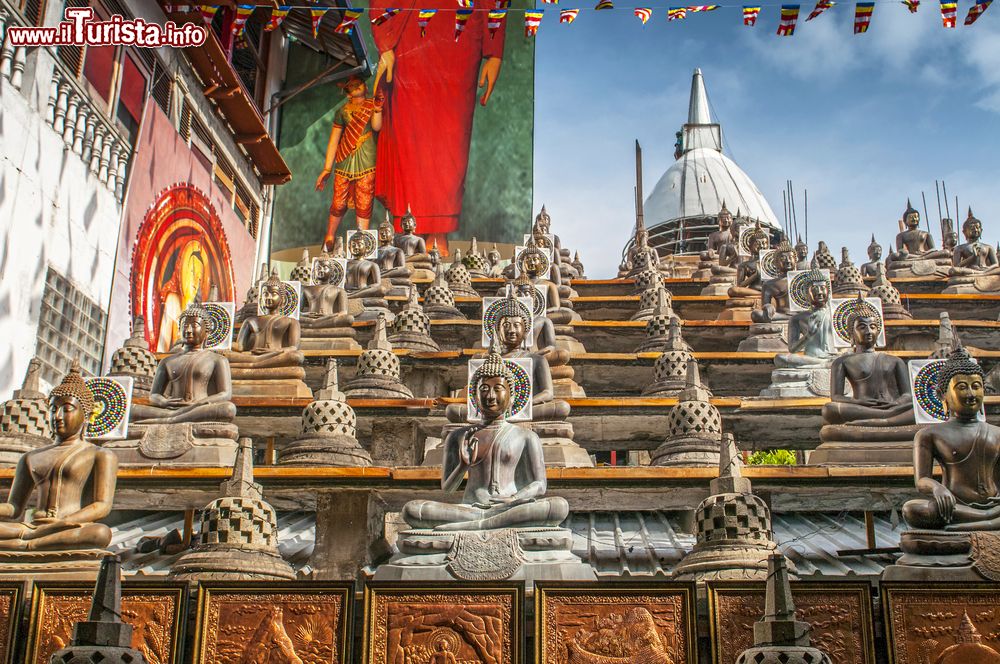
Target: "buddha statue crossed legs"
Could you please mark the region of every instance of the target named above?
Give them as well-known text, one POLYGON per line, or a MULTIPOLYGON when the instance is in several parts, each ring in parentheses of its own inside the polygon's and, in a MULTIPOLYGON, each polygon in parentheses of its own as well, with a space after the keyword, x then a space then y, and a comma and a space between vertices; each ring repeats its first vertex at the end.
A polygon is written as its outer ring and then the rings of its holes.
POLYGON ((973 216, 971 209, 969 209, 968 216, 961 228, 966 242, 954 248, 952 254, 952 266, 949 272, 949 281, 943 293, 947 294, 958 293, 1000 292, 1000 263, 998 263, 997 251, 992 245, 981 242, 982 232, 982 222, 973 216))
POLYGON ((920 229, 920 214, 912 206, 908 199, 902 220, 904 229, 895 236, 895 250, 889 253, 887 264, 889 278, 921 277, 919 276, 934 277, 945 276, 951 263, 951 252, 935 249, 933 237, 929 232, 920 229))

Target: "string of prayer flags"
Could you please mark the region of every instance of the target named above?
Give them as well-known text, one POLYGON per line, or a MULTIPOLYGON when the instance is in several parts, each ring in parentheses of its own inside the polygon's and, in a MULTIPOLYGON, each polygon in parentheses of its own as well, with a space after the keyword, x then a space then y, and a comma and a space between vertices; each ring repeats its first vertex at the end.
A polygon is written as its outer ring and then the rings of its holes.
POLYGON ((576 19, 579 13, 580 9, 565 9, 560 12, 559 22, 566 24, 572 24, 576 19))
POLYGON ((641 8, 635 8, 633 13, 640 20, 643 25, 645 25, 651 17, 652 13, 652 8, 639 7, 641 8))
POLYGON ((957 20, 957 2, 950 0, 940 0, 940 9, 943 27, 948 28, 955 28, 957 20))
POLYGON ((834 6, 835 2, 831 0, 818 0, 816 6, 806 19, 807 22, 812 20, 828 9, 834 6))
POLYGON ((457 42, 464 31, 467 23, 472 14, 473 9, 456 9, 455 24, 455 41, 457 42))
POLYGON ((318 39, 318 33, 320 24, 328 9, 326 8, 310 8, 313 36, 318 39))
POLYGON ((902 4, 906 5, 910 13, 916 13, 920 4, 920 0, 902 0, 902 4))
POLYGON ((273 9, 268 23, 265 27, 264 30, 269 32, 277 29, 288 14, 291 8, 288 6, 280 6, 279 8, 273 9))
POLYGON ((340 22, 334 29, 334 33, 350 35, 352 32, 360 16, 364 13, 364 9, 345 9, 340 22))
POLYGON ((400 13, 401 9, 397 8, 386 8, 381 14, 371 19, 371 23, 376 26, 380 26, 394 16, 400 13))
POLYGON ((473 0, 457 0, 459 7, 464 8, 473 8, 474 4, 473 0))
POLYGON ((235 35, 241 34, 245 29, 247 21, 256 8, 256 5, 237 5, 236 12, 230 29, 232 34, 235 35))
POLYGON ((558 4, 559 0, 542 0, 540 1, 544 4, 558 4))
POLYGON ((437 12, 437 9, 421 9, 418 13, 418 25, 420 28, 422 38, 426 33, 426 27, 437 12))
POLYGON ((206 24, 211 24, 213 21, 215 16, 219 9, 219 6, 200 5, 199 10, 203 19, 206 24))
POLYGON ((964 21, 964 26, 972 25, 991 4, 993 0, 981 0, 974 5, 974 6, 970 8, 968 13, 964 21))
POLYGON ((487 27, 492 40, 495 36, 496 32, 503 26, 507 13, 507 9, 495 9, 488 12, 487 27))
POLYGON ((668 21, 680 20, 686 18, 687 9, 684 7, 673 7, 668 9, 668 21))
POLYGON ((544 10, 525 10, 524 21, 525 37, 534 37, 537 33, 539 27, 544 14, 544 10))
POLYGON ((777 31, 777 35, 782 36, 793 36, 800 9, 800 5, 796 4, 787 4, 781 6, 780 22, 777 31))
POLYGON ((743 6, 743 22, 745 26, 754 26, 761 10, 761 6, 743 6))
POLYGON ((612 0, 600 0, 597 4, 594 9, 597 10, 602 10, 613 9, 614 7, 612 0))
POLYGON ((687 11, 692 13, 713 11, 719 8, 719 5, 701 5, 699 6, 687 6, 687 11))
POLYGON ((854 23, 854 34, 861 34, 867 31, 872 19, 875 3, 870 1, 856 3, 854 23))

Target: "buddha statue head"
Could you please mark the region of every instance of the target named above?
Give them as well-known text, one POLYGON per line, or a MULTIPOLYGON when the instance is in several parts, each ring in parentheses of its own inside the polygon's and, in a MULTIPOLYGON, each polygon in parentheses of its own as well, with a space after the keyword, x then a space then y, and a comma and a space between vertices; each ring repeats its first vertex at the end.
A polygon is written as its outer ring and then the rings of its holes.
POLYGON ((882 253, 882 247, 875 239, 874 233, 872 234, 870 243, 867 249, 867 254, 871 262, 877 262, 881 259, 882 253))
POLYGON ((912 207, 910 200, 908 198, 907 203, 907 207, 903 214, 903 223, 908 230, 914 230, 918 228, 920 223, 920 215, 918 211, 912 207))
POLYGON ((980 240, 982 233, 982 222, 975 217, 974 217, 970 207, 968 210, 968 215, 962 226, 962 232, 967 242, 972 243, 977 242, 980 240))
POLYGON ((782 239, 775 248, 776 255, 774 261, 776 267, 780 275, 787 275, 788 271, 794 269, 797 258, 797 254, 786 239, 782 239))
POLYGON ((974 420, 982 408, 985 394, 984 389, 984 373, 982 367, 974 361, 964 347, 960 346, 953 350, 943 365, 938 376, 937 392, 941 397, 948 415, 963 420, 974 420))
POLYGON ((331 278, 334 274, 334 262, 332 256, 326 253, 322 253, 316 260, 313 267, 313 273, 312 277, 317 285, 321 285, 329 283, 331 278))
POLYGON ((956 247, 958 243, 958 234, 953 230, 948 230, 945 234, 943 240, 943 249, 949 251, 953 251, 956 247))
POLYGON ((366 233, 361 230, 352 234, 348 242, 348 250, 352 258, 356 260, 364 259, 370 252, 369 243, 369 239, 366 233))
POLYGON ((85 427, 94 412, 95 402, 93 394, 82 377, 79 361, 74 359, 69 371, 60 384, 51 390, 49 397, 50 407, 50 420, 57 439, 61 441, 68 439, 81 437, 85 427))
POLYGON ((809 252, 809 248, 807 244, 802 240, 801 236, 798 236, 797 241, 794 247, 795 254, 798 261, 802 261, 807 260, 809 252))
POLYGON ((720 230, 726 230, 731 227, 733 220, 733 215, 728 209, 724 200, 721 209, 717 216, 717 220, 720 230))
POLYGON ((391 220, 390 212, 386 210, 385 217, 378 227, 378 242, 380 247, 388 246, 392 245, 395 232, 391 220))
POLYGON ((863 307, 864 300, 859 292, 857 298, 858 306, 853 308, 846 321, 847 327, 851 334, 855 347, 867 350, 874 348, 882 329, 882 320, 877 316, 872 314, 867 307, 863 307))
POLYGON ((814 268, 810 271, 808 292, 811 305, 814 310, 826 306, 830 298, 830 282, 826 273, 822 270, 814 268))
POLYGON ((181 315, 179 321, 179 331, 184 344, 188 350, 193 350, 203 348, 209 333, 207 323, 207 312, 196 298, 181 315))
POLYGON ((281 308, 283 301, 283 283, 280 278, 278 272, 277 267, 272 269, 270 277, 262 284, 260 292, 260 307, 269 315, 276 314, 281 308))
POLYGON ((494 243, 492 248, 487 254, 487 259, 491 267, 498 264, 502 258, 500 252, 497 247, 496 243, 494 243))
POLYGON ((497 311, 495 328, 492 336, 508 351, 521 348, 524 344, 531 326, 531 312, 520 302, 514 296, 513 292, 503 299, 497 311))
POLYGON ((514 381, 511 371, 502 357, 494 339, 487 357, 483 364, 475 371, 471 379, 471 398, 475 407, 479 411, 486 422, 490 422, 502 417, 507 413, 511 402, 511 386, 514 381))
POLYGON ((533 238, 529 238, 528 242, 525 248, 519 255, 518 260, 521 271, 526 272, 530 278, 535 278, 542 275, 547 269, 548 260, 543 251, 537 247, 533 238))
POLYGON ((416 220, 408 205, 407 210, 400 223, 400 226, 404 234, 414 234, 417 224, 416 220))
POLYGON ((759 221, 757 221, 752 229, 749 231, 750 235, 747 241, 747 245, 752 257, 757 258, 761 252, 768 249, 770 245, 768 234, 762 229, 759 221))

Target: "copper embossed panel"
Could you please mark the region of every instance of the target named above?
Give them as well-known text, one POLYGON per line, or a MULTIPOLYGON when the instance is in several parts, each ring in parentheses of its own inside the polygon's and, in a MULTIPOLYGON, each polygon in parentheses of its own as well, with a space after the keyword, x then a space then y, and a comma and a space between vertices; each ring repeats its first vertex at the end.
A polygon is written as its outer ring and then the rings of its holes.
MULTIPOLYGON (((811 623, 812 645, 825 651, 834 664, 875 664, 870 586, 866 583, 792 583, 792 591, 798 619, 811 623)), ((708 587, 710 622, 714 663, 719 664, 732 664, 742 651, 753 645, 753 623, 761 618, 764 610, 765 596, 764 583, 726 582, 709 582, 708 587)))
POLYGON ((519 664, 521 645, 521 616, 522 586, 509 584, 480 585, 472 584, 453 584, 433 586, 371 584, 366 588, 365 611, 365 664, 519 664))
POLYGON ((213 583, 200 586, 195 664, 231 664, 283 662, 298 664, 342 664, 348 660, 348 636, 353 590, 353 585, 344 583, 243 583, 213 583))
POLYGON ((11 661, 11 651, 17 628, 21 598, 22 583, 0 584, 0 663, 7 664, 11 661))
POLYGON ((694 607, 694 584, 662 584, 639 586, 620 584, 539 584, 535 588, 536 637, 535 642, 536 662, 543 664, 613 664, 619 662, 640 662, 644 664, 693 664, 697 662, 694 607))
POLYGON ((881 583, 890 663, 896 664, 945 664, 957 662, 964 664, 1000 664, 1000 587, 995 584, 983 584, 881 583))
MULTIPOLYGON (((184 586, 178 584, 138 585, 126 584, 122 591, 122 619, 133 627, 132 646, 142 652, 148 664, 180 664, 181 618, 186 603, 184 586)), ((34 586, 29 644, 26 659, 31 664, 49 664, 50 657, 56 651, 69 645, 74 623, 87 619, 93 595, 93 584, 39 583, 34 586)))

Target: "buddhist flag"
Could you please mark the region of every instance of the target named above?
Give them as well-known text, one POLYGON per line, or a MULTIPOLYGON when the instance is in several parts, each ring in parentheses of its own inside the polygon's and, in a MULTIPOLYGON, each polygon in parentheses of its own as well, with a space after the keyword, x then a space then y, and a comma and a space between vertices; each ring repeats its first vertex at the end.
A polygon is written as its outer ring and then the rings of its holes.
POLYGON ((273 31, 277 29, 290 11, 291 7, 287 6, 280 6, 280 7, 273 9, 268 23, 265 28, 265 31, 273 31))
POLYGON ((580 9, 565 9, 560 12, 559 23, 569 24, 573 23, 576 19, 579 13, 580 9))
POLYGON ((199 10, 205 23, 210 25, 213 21, 215 16, 219 9, 219 6, 200 5, 199 10))
POLYGON ((310 8, 311 19, 313 34, 314 38, 318 38, 318 33, 320 24, 325 15, 328 10, 327 8, 310 8))
POLYGON ((940 0, 940 8, 943 27, 948 28, 955 28, 957 21, 957 3, 953 1, 940 0))
POLYGON ((558 4, 558 1, 560 0, 541 0, 543 4, 558 4))
POLYGON ((745 26, 754 26, 761 10, 761 6, 743 6, 743 22, 745 26))
POLYGON ((466 8, 472 8, 473 6, 473 0, 457 0, 459 7, 466 8))
POLYGON ((455 41, 457 42, 464 31, 467 23, 472 14, 473 9, 456 9, 455 24, 455 41))
POLYGON ((795 27, 799 13, 800 5, 796 4, 794 5, 781 5, 780 21, 777 32, 778 36, 793 36, 795 27))
POLYGON ((809 21, 815 18, 828 9, 834 6, 835 2, 831 0, 818 0, 818 1, 814 9, 805 20, 809 21))
POLYGON ((668 9, 668 21, 680 20, 686 18, 687 9, 683 7, 673 7, 668 9))
POLYGON ((866 32, 871 22, 875 3, 870 2, 857 2, 856 6, 854 22, 854 34, 860 34, 866 32))
POLYGON ((495 36, 496 32, 502 27, 505 21, 507 13, 507 9, 495 9, 488 12, 487 27, 492 40, 495 36))
POLYGON ((371 19, 371 23, 376 26, 380 26, 394 16, 400 13, 401 9, 397 8, 386 8, 381 14, 371 19))
POLYGON ((689 6, 686 8, 688 12, 694 13, 701 12, 706 12, 713 11, 718 9, 719 5, 703 5, 699 6, 689 6))
POLYGON ((991 4, 993 0, 982 0, 971 7, 964 21, 964 26, 972 25, 979 17, 991 4))
POLYGON ((420 28, 422 38, 426 33, 426 27, 437 12, 437 9, 421 9, 418 13, 418 25, 420 28))
POLYGON ((613 9, 614 7, 612 0, 600 0, 594 9, 597 10, 602 10, 613 9))
POLYGON ((236 35, 242 33, 245 28, 248 19, 255 9, 255 5, 237 5, 236 12, 231 27, 231 34, 236 35))
POLYGON ((902 4, 906 5, 910 13, 916 13, 920 4, 920 0, 902 0, 902 4))
POLYGON ((545 11, 542 10, 525 10, 524 21, 525 37, 532 37, 536 35, 545 11))
POLYGON ((642 7, 634 9, 634 14, 642 23, 644 26, 648 21, 652 14, 652 8, 647 8, 642 7))
POLYGON ((364 13, 364 9, 345 9, 340 22, 334 29, 334 32, 338 34, 346 34, 348 35, 352 33, 359 17, 364 13))

